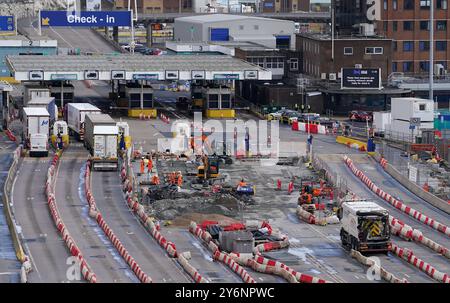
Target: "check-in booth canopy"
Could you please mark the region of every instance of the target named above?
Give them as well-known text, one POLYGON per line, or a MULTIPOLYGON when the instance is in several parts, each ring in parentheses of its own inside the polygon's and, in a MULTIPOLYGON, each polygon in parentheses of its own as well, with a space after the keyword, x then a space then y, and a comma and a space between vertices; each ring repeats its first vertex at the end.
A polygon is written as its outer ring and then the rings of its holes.
POLYGON ((234 93, 230 87, 224 86, 215 86, 213 87, 204 87, 202 93, 203 91, 203 95, 205 102, 206 110, 226 109, 230 109, 233 107, 234 93))
POLYGON ((145 85, 137 83, 127 83, 125 87, 125 96, 129 102, 129 109, 137 109, 135 108, 146 109, 153 108, 153 88, 149 85, 145 85))

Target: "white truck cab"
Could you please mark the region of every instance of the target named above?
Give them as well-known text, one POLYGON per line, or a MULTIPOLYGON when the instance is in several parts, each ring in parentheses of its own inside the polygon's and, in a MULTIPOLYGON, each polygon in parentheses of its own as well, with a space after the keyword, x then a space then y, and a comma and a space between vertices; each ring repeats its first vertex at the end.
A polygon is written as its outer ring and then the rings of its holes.
POLYGON ((341 221, 342 225, 340 233, 342 244, 344 247, 362 252, 388 252, 391 246, 390 235, 389 214, 387 210, 373 202, 360 201, 356 202, 343 202, 338 212, 338 216, 341 221))

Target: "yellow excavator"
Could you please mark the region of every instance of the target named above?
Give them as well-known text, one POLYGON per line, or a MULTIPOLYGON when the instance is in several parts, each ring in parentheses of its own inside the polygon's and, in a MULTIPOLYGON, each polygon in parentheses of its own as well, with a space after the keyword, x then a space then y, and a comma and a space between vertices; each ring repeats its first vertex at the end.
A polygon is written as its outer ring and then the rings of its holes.
POLYGON ((202 161, 203 165, 198 166, 197 173, 197 177, 198 179, 202 179, 206 181, 210 179, 215 179, 219 177, 220 176, 219 171, 219 158, 216 156, 211 156, 203 155, 202 157, 202 161))

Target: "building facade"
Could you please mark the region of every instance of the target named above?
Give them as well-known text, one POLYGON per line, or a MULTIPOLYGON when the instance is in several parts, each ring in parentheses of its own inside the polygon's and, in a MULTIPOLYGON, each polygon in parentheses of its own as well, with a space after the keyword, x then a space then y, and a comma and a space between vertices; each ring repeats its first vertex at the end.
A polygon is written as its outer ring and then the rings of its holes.
POLYGON ((332 80, 341 78, 339 74, 342 68, 353 68, 359 66, 363 68, 381 68, 382 81, 386 81, 391 71, 392 59, 392 40, 378 37, 341 37, 335 39, 334 48, 334 61, 332 57, 332 44, 330 35, 304 34, 297 34, 296 38, 296 48, 300 53, 303 59, 302 66, 303 73, 316 78, 332 80))
MULTIPOLYGON (((141 14, 164 13, 193 12, 192 2, 193 0, 136 0, 137 8, 137 12, 141 14)), ((128 0, 115 0, 115 9, 120 10, 124 10, 128 9, 128 0)), ((131 1, 131 7, 135 10, 135 1, 131 1)))
POLYGON ((193 42, 209 42, 232 41, 246 41, 259 44, 269 48, 284 49, 295 49, 294 21, 292 21, 264 18, 248 16, 219 14, 211 14, 209 15, 204 15, 176 18, 174 25, 174 37, 176 41, 184 42, 188 41, 193 42))
MULTIPOLYGON (((430 15, 430 0, 383 0, 381 19, 377 27, 379 33, 393 40, 393 46, 392 71, 410 74, 427 74, 429 70, 429 53, 430 45, 429 41, 430 27, 429 19, 430 15)), ((432 68, 436 70, 436 65, 441 66, 441 70, 447 70, 450 59, 450 48, 448 44, 450 37, 449 23, 450 17, 450 12, 448 8, 448 0, 434 0, 434 60, 432 68)))
POLYGON ((261 11, 269 13, 273 13, 292 12, 301 11, 310 12, 310 0, 263 0, 260 5, 262 6, 261 11))

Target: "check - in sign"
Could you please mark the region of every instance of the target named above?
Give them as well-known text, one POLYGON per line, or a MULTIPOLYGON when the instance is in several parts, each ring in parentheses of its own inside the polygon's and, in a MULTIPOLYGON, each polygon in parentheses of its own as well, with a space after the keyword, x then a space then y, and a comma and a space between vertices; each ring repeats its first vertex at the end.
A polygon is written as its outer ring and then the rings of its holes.
POLYGON ((41 11, 40 16, 41 26, 44 27, 50 26, 57 27, 67 27, 71 26, 76 27, 103 27, 107 26, 111 27, 116 26, 131 26, 132 19, 131 15, 131 11, 83 11, 79 12, 57 11, 41 11))
POLYGON ((15 27, 14 16, 0 16, 0 31, 14 31, 15 29, 15 27))

